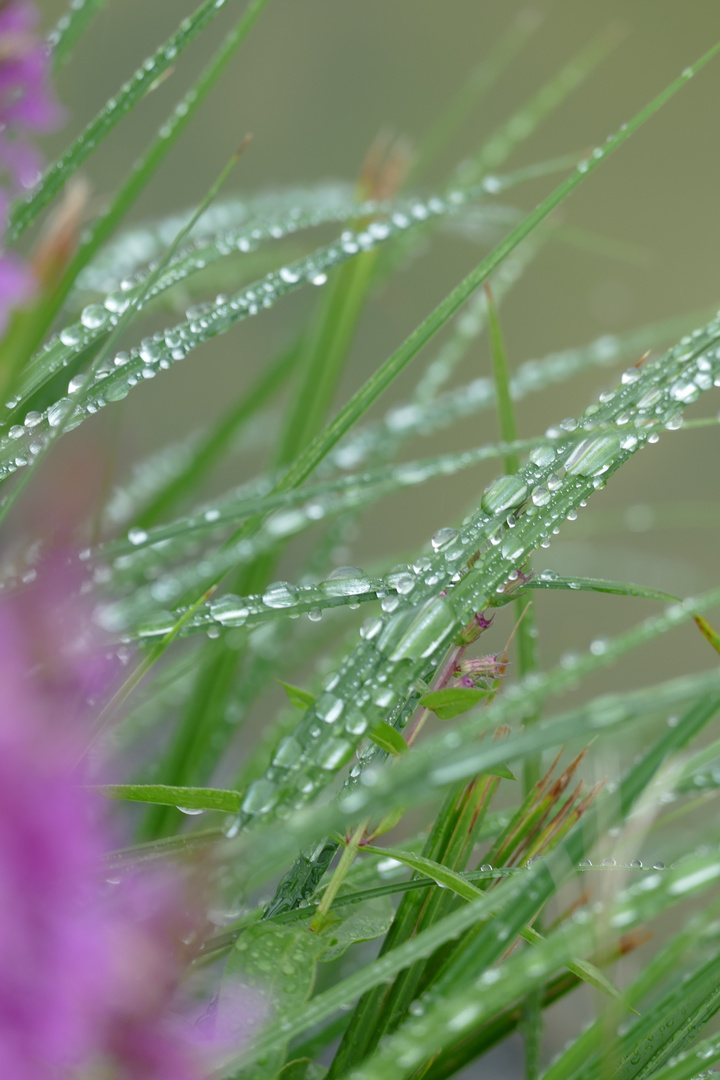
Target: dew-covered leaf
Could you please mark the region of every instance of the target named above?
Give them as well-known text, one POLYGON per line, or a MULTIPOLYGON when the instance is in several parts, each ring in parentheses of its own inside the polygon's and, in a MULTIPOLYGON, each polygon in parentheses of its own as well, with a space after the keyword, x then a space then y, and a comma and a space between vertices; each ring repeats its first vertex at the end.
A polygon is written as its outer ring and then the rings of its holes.
MULTIPOLYGON (((247 928, 239 937, 226 964, 218 1004, 217 1015, 221 1030, 232 1031, 243 1025, 242 1009, 247 1009, 248 996, 255 1010, 275 1024, 281 1023, 284 1016, 296 1012, 311 993, 315 978, 316 965, 327 944, 322 935, 311 933, 306 924, 299 927, 287 927, 264 921, 247 928)), ((289 1039, 275 1039, 271 1050, 257 1060, 251 1070, 241 1074, 255 1080, 271 1080, 284 1065, 289 1039)))
POLYGON ((323 928, 322 936, 328 945, 320 958, 324 963, 334 960, 343 954, 350 945, 360 942, 373 940, 385 934, 391 925, 394 912, 389 896, 364 901, 363 903, 338 909, 336 919, 331 921, 323 928))

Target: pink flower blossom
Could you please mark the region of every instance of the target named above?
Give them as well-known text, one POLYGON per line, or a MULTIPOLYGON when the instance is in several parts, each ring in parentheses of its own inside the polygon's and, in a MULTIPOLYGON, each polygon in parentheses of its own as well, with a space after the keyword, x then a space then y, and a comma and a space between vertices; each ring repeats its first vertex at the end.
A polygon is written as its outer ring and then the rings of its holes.
MULTIPOLYGON (((59 123, 61 113, 53 98, 48 79, 48 56, 46 44, 34 33, 37 20, 36 10, 29 0, 8 0, 0 5, 0 185, 0 233, 5 230, 10 199, 32 185, 38 177, 42 158, 29 136, 51 130, 59 123)), ((34 280, 30 269, 18 258, 0 250, 0 333, 4 330, 10 310, 27 301, 34 291, 34 280)))
POLYGON ((67 592, 67 580, 52 574, 40 578, 35 587, 0 604, 0 913, 0 1076, 20 1080, 69 1080, 97 1074, 116 1080, 197 1080, 208 1071, 218 1046, 179 1006, 177 988, 189 960, 186 944, 196 926, 197 906, 178 871, 166 870, 108 882, 101 866, 108 845, 108 829, 99 812, 101 801, 84 787, 85 774, 77 765, 87 741, 88 701, 108 689, 108 665, 103 654, 88 652, 88 625, 67 592))

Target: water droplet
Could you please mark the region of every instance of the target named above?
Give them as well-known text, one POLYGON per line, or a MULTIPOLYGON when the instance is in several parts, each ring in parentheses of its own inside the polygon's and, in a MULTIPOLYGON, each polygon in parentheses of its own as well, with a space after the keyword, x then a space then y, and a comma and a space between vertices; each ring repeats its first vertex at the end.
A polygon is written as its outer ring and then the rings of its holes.
POLYGON ((614 432, 591 439, 583 440, 573 451, 565 463, 567 473, 571 475, 577 474, 588 476, 595 476, 607 471, 618 453, 620 446, 619 438, 614 432))
POLYGON ((529 461, 541 468, 548 467, 555 459, 555 451, 554 447, 544 445, 534 449, 529 456, 529 461))
POLYGON ((139 354, 144 363, 149 364, 157 362, 163 356, 163 350, 162 346, 151 338, 144 338, 140 345, 139 354))
POLYGON ((191 816, 196 816, 201 814, 204 812, 203 808, 190 808, 177 805, 177 810, 186 815, 191 816))
POLYGON ((533 489, 531 496, 532 502, 537 506, 545 506, 549 501, 551 496, 547 488, 540 486, 533 489))
POLYGON ((268 812, 275 804, 278 798, 278 792, 274 785, 266 778, 261 778, 252 782, 248 788, 242 804, 242 810, 248 814, 259 814, 268 812))
POLYGON ((315 704, 315 712, 317 716, 327 724, 332 724, 339 718, 343 711, 344 707, 344 702, 327 691, 319 698, 315 704))
POLYGON ((64 328, 60 333, 59 338, 62 344, 70 348, 71 348, 79 344, 83 339, 82 332, 76 326, 64 328))
POLYGON ((678 380, 671 386, 670 391, 671 396, 677 401, 686 404, 694 402, 700 396, 700 390, 693 381, 678 380))
POLYGON ((416 579, 412 573, 408 572, 401 572, 391 578, 391 583, 399 594, 402 596, 408 595, 415 587, 416 583, 416 579))
POLYGON ((128 539, 132 545, 139 545, 145 543, 148 538, 148 534, 146 530, 138 527, 132 527, 128 533, 128 539))
POLYGON ((324 285, 327 281, 327 275, 324 273, 316 273, 311 279, 311 283, 315 286, 320 286, 324 285))
POLYGON ((458 535, 457 530, 449 527, 443 527, 435 532, 431 541, 433 547, 435 551, 439 551, 449 546, 455 540, 458 535))
POLYGON ((318 759, 318 763, 322 769, 329 770, 333 770, 339 768, 349 760, 353 752, 353 745, 348 740, 340 738, 331 738, 321 751, 318 759))
POLYGON ((521 477, 512 475, 506 475, 498 478, 486 488, 481 501, 481 507, 487 514, 497 514, 517 506, 523 502, 527 495, 528 490, 527 485, 521 477))
POLYGON ((286 582, 276 582, 268 586, 262 598, 264 604, 268 607, 275 609, 290 607, 294 604, 297 598, 297 591, 294 586, 286 582))
POLYGON ((68 393, 71 394, 76 393, 85 383, 88 377, 84 374, 78 374, 69 381, 68 388, 68 393))
POLYGON ((295 764, 302 756, 302 748, 299 742, 292 736, 286 736, 279 743, 272 760, 272 764, 279 767, 288 768, 295 764))
POLYGON ((360 636, 366 640, 371 640, 379 634, 383 627, 382 619, 378 617, 371 617, 364 622, 360 629, 360 636))
POLYGON ((227 594, 214 601, 210 606, 210 614, 213 619, 225 626, 242 626, 246 620, 249 610, 244 601, 239 597, 233 594, 227 594))
POLYGON ((285 282, 289 284, 294 284, 298 282, 301 276, 295 271, 289 267, 283 266, 279 271, 280 278, 285 282))
MULTIPOLYGON (((457 621, 453 609, 445 599, 437 597, 428 601, 420 610, 392 649, 390 660, 396 662, 406 658, 423 659, 430 657, 455 630, 457 621)), ((380 649, 385 634, 377 641, 380 649)))
POLYGON ((92 304, 85 307, 82 312, 80 318, 82 325, 89 329, 96 329, 103 326, 109 316, 108 312, 102 304, 92 304))

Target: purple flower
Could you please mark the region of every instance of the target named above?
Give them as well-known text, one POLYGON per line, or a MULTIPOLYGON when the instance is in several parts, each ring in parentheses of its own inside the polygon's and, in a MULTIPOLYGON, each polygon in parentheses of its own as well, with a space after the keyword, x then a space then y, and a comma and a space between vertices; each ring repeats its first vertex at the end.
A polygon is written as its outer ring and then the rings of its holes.
POLYGON ((478 680, 490 678, 494 680, 503 676, 506 664, 498 653, 471 659, 463 659, 455 666, 455 674, 461 676, 460 685, 466 687, 475 686, 478 680))
MULTIPOLYGON (((34 6, 27 0, 7 0, 0 4, 0 185, 0 233, 6 228, 9 200, 36 182, 40 171, 41 157, 30 139, 31 135, 48 131, 57 126, 61 113, 53 98, 48 81, 48 56, 46 44, 34 33, 37 17, 34 6)), ((0 250, 0 334, 6 326, 9 310, 29 300, 35 287, 31 270, 17 258, 0 250)))
POLYGON ((99 813, 100 801, 82 786, 87 776, 77 765, 87 741, 88 702, 109 688, 105 656, 88 653, 89 626, 67 591, 68 579, 52 574, 41 576, 35 587, 0 603, 0 955, 0 1076, 21 1080, 63 1080, 67 1077, 98 1075, 119 1080, 196 1080, 205 1075, 219 1046, 180 1008, 176 991, 189 959, 186 942, 197 929, 197 909, 186 880, 174 869, 132 876, 116 883, 106 882, 101 863, 110 835, 99 813))

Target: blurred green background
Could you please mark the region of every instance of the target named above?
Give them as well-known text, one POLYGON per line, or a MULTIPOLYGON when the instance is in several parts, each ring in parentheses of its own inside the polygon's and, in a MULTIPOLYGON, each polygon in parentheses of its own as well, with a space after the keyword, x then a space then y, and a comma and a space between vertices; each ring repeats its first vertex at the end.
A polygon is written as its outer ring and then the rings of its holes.
MULTIPOLYGON (((427 176, 427 186, 441 188, 452 170, 582 47, 612 23, 625 33, 609 57, 516 152, 502 171, 593 147, 635 112, 720 37, 720 8, 715 0, 561 0, 530 5, 503 0, 271 0, 246 44, 133 213, 134 222, 189 208, 198 201, 247 131, 255 136, 225 190, 245 193, 335 178, 352 181, 372 140, 383 130, 417 143, 489 49, 524 10, 543 16, 541 26, 427 176)), ((716 59, 576 192, 561 210, 563 222, 630 245, 634 258, 612 257, 551 241, 504 303, 501 314, 512 364, 684 313, 704 311, 718 304, 720 61, 716 59)), ((718 526, 681 530, 655 528, 651 517, 632 507, 689 500, 718 509, 718 430, 700 432, 672 433, 634 460, 535 563, 562 572, 627 579, 686 595, 718 584, 718 526)), ((306 289, 257 319, 247 321, 96 419, 93 435, 113 450, 115 479, 126 477, 133 462, 221 414, 228 403, 296 332, 317 298, 306 289)), ((68 117, 64 130, 45 141, 53 157, 195 4, 188 0, 110 0, 57 80, 68 117)), ((442 235, 374 297, 361 323, 339 400, 346 398, 485 252, 468 237, 442 235)), ((381 503, 368 515, 346 561, 368 566, 391 550, 413 554, 439 526, 455 524, 498 468, 488 466, 381 503)), ((86 168, 95 198, 101 199, 120 179, 213 51, 243 6, 230 0, 216 22, 181 59, 176 69, 115 132, 86 168)), ((554 663, 563 651, 631 625, 654 607, 641 601, 573 594, 543 594, 537 601, 543 663, 554 663)), ((714 655, 690 626, 587 685, 582 694, 649 682, 712 664, 714 655)), ((619 369, 589 374, 518 405, 521 435, 536 435, 565 416, 574 415, 617 380, 619 369)), ((492 441, 497 433, 492 415, 484 414, 406 447, 406 456, 417 457, 492 441)), ((223 481, 233 483, 263 466, 270 444, 259 435, 226 469, 223 481)), ((375 416, 403 398, 434 351, 431 345, 379 405, 375 416)), ((502 200, 529 209, 557 180, 549 177, 510 191, 502 200)), ((482 338, 456 376, 456 384, 490 372, 487 342, 482 338)), ((577 1021, 568 1010, 558 1015, 554 1039, 561 1041, 577 1021)), ((719 403, 711 393, 686 415, 712 415, 719 403)), ((65 4, 45 1, 42 20, 49 30, 65 4)), ((597 770, 612 777, 621 766, 609 754, 597 770)), ((182 318, 165 314, 157 327, 182 318)))

